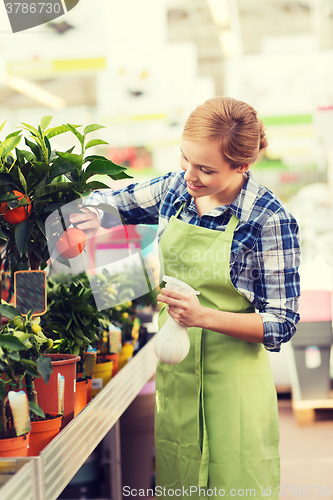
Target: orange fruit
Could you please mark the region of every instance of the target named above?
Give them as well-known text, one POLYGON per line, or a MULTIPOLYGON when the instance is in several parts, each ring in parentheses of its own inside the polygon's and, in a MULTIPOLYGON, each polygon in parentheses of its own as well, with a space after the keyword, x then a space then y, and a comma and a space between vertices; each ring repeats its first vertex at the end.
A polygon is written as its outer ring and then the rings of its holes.
POLYGON ((13 225, 16 225, 23 221, 27 219, 29 215, 31 210, 31 206, 29 197, 22 193, 16 190, 13 190, 14 195, 18 196, 18 200, 25 198, 28 204, 26 206, 18 207, 12 209, 8 206, 8 202, 1 203, 0 208, 0 212, 4 220, 13 225))
POLYGON ((78 256, 82 252, 86 245, 86 237, 85 232, 77 228, 69 228, 61 235, 56 245, 57 250, 59 254, 66 259, 70 259, 78 256))

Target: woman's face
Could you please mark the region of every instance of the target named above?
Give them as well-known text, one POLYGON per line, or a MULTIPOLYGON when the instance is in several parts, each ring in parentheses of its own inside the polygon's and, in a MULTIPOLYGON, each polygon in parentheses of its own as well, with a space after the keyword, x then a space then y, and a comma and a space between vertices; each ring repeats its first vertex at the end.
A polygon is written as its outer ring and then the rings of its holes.
POLYGON ((184 178, 187 182, 187 187, 190 194, 194 198, 206 196, 212 200, 216 200, 223 204, 227 204, 231 203, 245 182, 242 174, 248 169, 248 165, 243 165, 234 170, 231 166, 221 158, 220 145, 215 141, 197 142, 182 139, 181 146, 181 158, 180 163, 181 167, 185 172, 184 178))

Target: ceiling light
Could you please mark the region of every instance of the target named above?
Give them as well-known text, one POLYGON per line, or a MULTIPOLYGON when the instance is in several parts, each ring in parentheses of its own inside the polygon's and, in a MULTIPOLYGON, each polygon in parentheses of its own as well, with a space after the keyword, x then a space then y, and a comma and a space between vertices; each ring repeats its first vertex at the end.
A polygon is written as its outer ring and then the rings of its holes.
POLYGON ((46 106, 58 110, 64 108, 66 105, 66 101, 34 84, 22 78, 14 76, 4 75, 1 79, 4 84, 20 93, 25 95, 46 106))
POLYGON ((224 30, 219 33, 219 38, 222 48, 225 57, 234 57, 238 56, 242 54, 241 46, 240 45, 239 39, 235 32, 230 30, 224 30))
POLYGON ((215 23, 220 26, 229 26, 231 22, 230 8, 229 7, 228 0, 207 0, 210 12, 215 23))

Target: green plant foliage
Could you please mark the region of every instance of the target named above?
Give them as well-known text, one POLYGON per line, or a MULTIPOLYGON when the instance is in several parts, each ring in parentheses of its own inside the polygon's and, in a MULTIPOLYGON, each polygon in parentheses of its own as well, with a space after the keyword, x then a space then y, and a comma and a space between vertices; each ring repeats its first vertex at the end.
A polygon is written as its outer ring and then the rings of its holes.
POLYGON ((47 289, 48 305, 46 314, 42 318, 42 322, 48 335, 52 338, 54 342, 52 352, 57 352, 74 354, 82 356, 84 352, 89 345, 94 345, 98 338, 98 331, 101 327, 100 321, 103 317, 96 307, 89 284, 85 283, 79 279, 66 275, 67 283, 63 276, 60 280, 49 278, 47 282, 47 289))
POLYGON ((2 430, 6 430, 7 426, 6 414, 5 409, 8 398, 8 393, 11 389, 16 391, 22 389, 25 380, 29 402, 30 411, 40 416, 44 416, 44 414, 37 404, 36 393, 34 389, 33 380, 41 376, 46 384, 52 372, 51 361, 49 357, 42 356, 43 352, 48 349, 50 342, 44 333, 40 325, 40 317, 33 317, 31 310, 26 316, 22 316, 19 310, 3 301, 0 307, 0 314, 8 318, 8 323, 3 326, 0 331, 0 426, 2 430))
MULTIPOLYGON (((49 253, 45 231, 45 221, 51 212, 89 193, 94 189, 107 186, 98 181, 86 182, 97 174, 103 174, 112 179, 129 178, 124 169, 103 156, 95 155, 85 156, 85 151, 93 146, 106 143, 100 139, 87 139, 87 135, 104 127, 96 124, 87 125, 81 133, 80 125, 66 124, 49 128, 53 116, 47 115, 42 118, 40 124, 36 127, 26 123, 21 123, 21 129, 10 134, 0 143, 0 204, 8 201, 11 209, 25 205, 27 219, 14 226, 0 217, 0 241, 5 250, 1 253, 5 270, 13 273, 20 269, 35 269, 44 268, 49 257, 49 253), (74 137, 74 146, 67 151, 52 150, 51 143, 52 138, 64 133, 71 133, 74 137), (13 190, 26 194, 29 199, 18 201, 13 190), (24 149, 18 149, 23 136, 25 145, 24 149), (73 152, 76 144, 81 151, 77 154, 73 152)), ((5 126, 5 121, 0 127, 0 133, 5 126)))

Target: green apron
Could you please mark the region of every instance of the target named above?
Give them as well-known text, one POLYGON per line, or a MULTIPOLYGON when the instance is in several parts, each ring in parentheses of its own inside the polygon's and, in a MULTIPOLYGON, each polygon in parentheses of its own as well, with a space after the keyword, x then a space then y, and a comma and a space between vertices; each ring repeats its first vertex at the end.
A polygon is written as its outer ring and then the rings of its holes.
MULTIPOLYGON (((156 486, 163 490, 166 496, 173 496, 172 491, 180 498, 202 498, 204 491, 215 496, 234 496, 235 498, 254 495, 246 490, 255 489, 255 495, 277 497, 280 477, 278 408, 277 399, 268 353, 262 344, 248 342, 209 330, 191 327, 189 331, 190 349, 188 356, 178 365, 168 365, 158 361, 156 377, 155 444, 156 470, 156 486)), ((238 313, 247 313, 255 311, 247 298, 236 290, 231 281, 229 268, 230 252, 235 228, 239 221, 233 214, 224 232, 185 223, 177 219, 183 205, 175 216, 171 217, 160 241, 165 274, 181 279, 200 292, 199 298, 201 305, 214 309, 238 313)), ((165 306, 159 315, 159 328, 163 325, 169 315, 165 306)))

